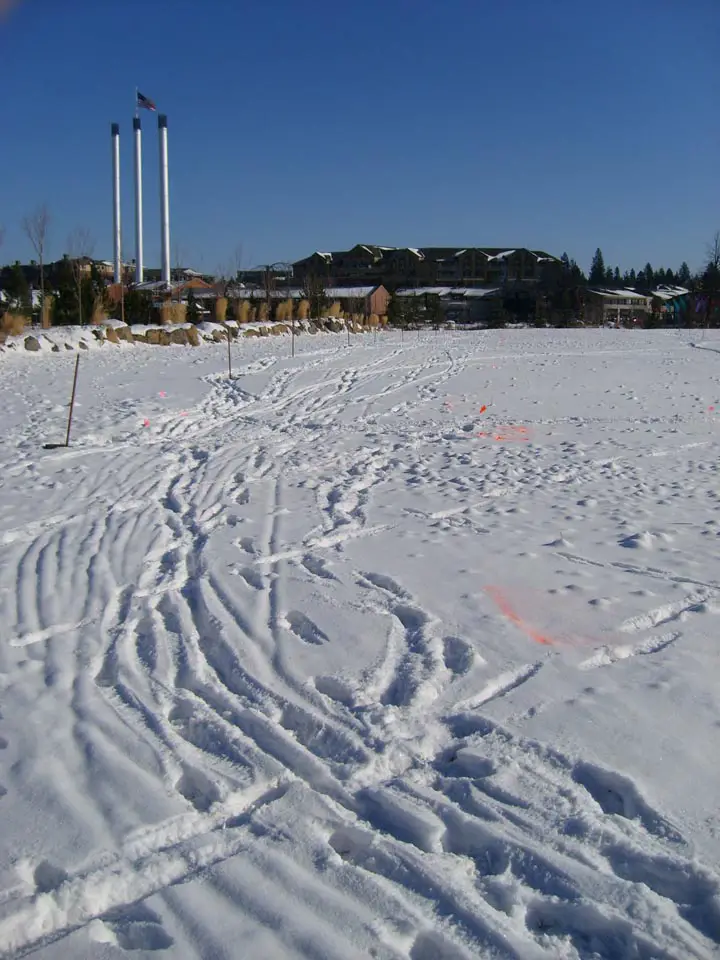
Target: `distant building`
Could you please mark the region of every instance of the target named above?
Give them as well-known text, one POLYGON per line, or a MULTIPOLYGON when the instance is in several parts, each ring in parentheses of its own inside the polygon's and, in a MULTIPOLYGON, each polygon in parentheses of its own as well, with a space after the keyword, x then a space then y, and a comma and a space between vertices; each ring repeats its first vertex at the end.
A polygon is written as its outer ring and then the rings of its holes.
POLYGON ((521 248, 477 247, 469 248, 449 247, 398 248, 366 244, 359 244, 346 251, 318 252, 293 263, 294 282, 301 287, 310 275, 320 277, 327 285, 380 284, 390 289, 445 285, 463 287, 473 287, 540 280, 544 265, 560 264, 558 258, 544 252, 521 248))
MULTIPOLYGON (((366 285, 351 287, 324 287, 324 295, 329 305, 335 302, 339 303, 341 310, 348 313, 360 313, 366 316, 374 314, 381 316, 387 313, 387 307, 390 295, 383 285, 366 285)), ((301 301, 306 295, 303 289, 294 285, 284 288, 275 288, 267 292, 263 287, 242 287, 230 288, 227 292, 227 297, 231 300, 248 300, 259 303, 269 299, 273 305, 286 300, 301 301)), ((209 296, 205 291, 202 296, 209 296)))
POLYGON ((585 305, 584 314, 586 323, 597 326, 606 325, 643 325, 652 311, 651 297, 640 294, 633 290, 627 289, 602 289, 588 288, 585 292, 585 305))
POLYGON ((435 296, 439 299, 443 320, 463 324, 485 324, 490 325, 500 322, 503 310, 503 291, 498 287, 485 288, 465 287, 433 286, 425 287, 398 288, 394 294, 402 300, 413 299, 423 301, 435 296))

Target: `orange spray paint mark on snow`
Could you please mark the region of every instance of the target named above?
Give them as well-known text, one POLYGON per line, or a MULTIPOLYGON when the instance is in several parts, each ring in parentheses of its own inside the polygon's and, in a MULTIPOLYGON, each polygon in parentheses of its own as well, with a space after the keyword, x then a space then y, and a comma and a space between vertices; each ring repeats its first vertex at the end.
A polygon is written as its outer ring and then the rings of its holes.
POLYGON ((529 442, 530 440, 528 427, 515 425, 502 425, 496 428, 499 432, 491 434, 483 432, 476 432, 475 437, 487 437, 497 442, 510 443, 529 442))
POLYGON ((536 630, 522 618, 511 604, 508 598, 501 588, 492 585, 486 587, 485 591, 493 600, 503 615, 525 633, 533 641, 543 645, 555 645, 555 639, 536 630))

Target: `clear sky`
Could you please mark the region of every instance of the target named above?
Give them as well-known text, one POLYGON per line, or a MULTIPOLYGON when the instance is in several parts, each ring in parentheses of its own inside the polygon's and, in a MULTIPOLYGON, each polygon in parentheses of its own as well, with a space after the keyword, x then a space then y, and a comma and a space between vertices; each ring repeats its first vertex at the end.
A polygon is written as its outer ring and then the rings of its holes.
MULTIPOLYGON (((231 260, 241 244, 244 267, 356 244, 529 246, 572 255, 586 270, 597 245, 611 266, 700 267, 707 243, 720 225, 720 0, 368 0, 353 4, 327 0, 18 0, 0 22, 0 63, 2 67, 2 131, 0 153, 0 222, 7 230, 0 261, 31 257, 19 221, 43 201, 52 214, 48 259, 62 255, 73 227, 87 228, 95 239, 95 257, 112 257, 110 122, 122 124, 124 254, 134 254, 131 125, 136 85, 169 116, 172 258, 208 272, 231 260)), ((157 122, 154 114, 143 112, 145 172, 145 263, 159 266, 157 122)))

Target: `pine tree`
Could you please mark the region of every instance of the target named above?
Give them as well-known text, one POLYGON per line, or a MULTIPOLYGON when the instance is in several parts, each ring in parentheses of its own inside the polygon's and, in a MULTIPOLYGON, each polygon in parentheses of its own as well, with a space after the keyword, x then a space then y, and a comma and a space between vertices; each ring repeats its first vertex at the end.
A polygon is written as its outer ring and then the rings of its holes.
POLYGON ((613 283, 618 287, 620 287, 622 283, 622 280, 619 268, 617 265, 614 270, 613 277, 613 283))
POLYGON ((186 318, 188 323, 196 324, 199 322, 200 312, 197 299, 192 288, 190 288, 188 292, 186 318))
POLYGON ((387 312, 388 322, 390 326, 402 326, 402 314, 403 316, 402 302, 395 292, 390 295, 387 307, 387 312))
POLYGON ((691 277, 690 270, 687 263, 683 261, 677 274, 676 281, 680 286, 686 287, 690 283, 691 277))
POLYGON ((0 289, 4 290, 8 297, 17 308, 29 308, 31 299, 30 288, 25 272, 18 260, 13 265, 4 267, 0 273, 0 289))
POLYGON ((609 287, 613 285, 613 271, 611 267, 607 267, 605 271, 604 284, 609 287))
POLYGON ((606 271, 602 250, 598 247, 592 261, 589 279, 589 283, 593 285, 601 285, 605 283, 606 271))

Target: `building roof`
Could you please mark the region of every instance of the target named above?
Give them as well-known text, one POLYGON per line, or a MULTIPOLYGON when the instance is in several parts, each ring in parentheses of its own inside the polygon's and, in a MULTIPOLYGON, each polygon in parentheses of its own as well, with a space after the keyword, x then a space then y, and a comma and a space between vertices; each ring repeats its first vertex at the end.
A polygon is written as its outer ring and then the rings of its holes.
POLYGON ((588 292, 602 297, 613 298, 634 299, 647 301, 650 297, 642 294, 634 290, 624 289, 589 288, 588 288, 588 292))
POLYGON ((664 285, 660 285, 657 289, 651 292, 651 296, 659 298, 663 300, 671 300, 689 294, 690 292, 687 288, 676 286, 664 285))
MULTIPOLYGON (((325 298, 338 300, 345 299, 361 299, 369 296, 378 289, 378 285, 368 285, 353 287, 331 287, 324 290, 325 298)), ((268 296, 264 288, 244 288, 233 288, 227 293, 232 298, 264 301, 268 296)), ((274 300, 283 300, 292 299, 299 300, 305 298, 305 290, 297 287, 287 288, 280 287, 270 291, 270 298, 274 300)))
POLYGON ((420 297, 426 295, 434 295, 443 298, 447 297, 459 299, 462 298, 481 298, 491 296, 498 293, 500 288, 496 287, 488 288, 477 288, 442 286, 430 286, 426 287, 408 288, 397 289, 396 295, 402 297, 420 297))

